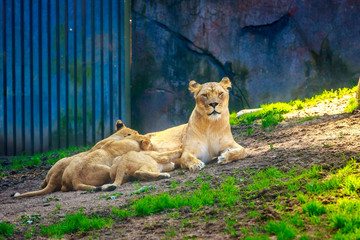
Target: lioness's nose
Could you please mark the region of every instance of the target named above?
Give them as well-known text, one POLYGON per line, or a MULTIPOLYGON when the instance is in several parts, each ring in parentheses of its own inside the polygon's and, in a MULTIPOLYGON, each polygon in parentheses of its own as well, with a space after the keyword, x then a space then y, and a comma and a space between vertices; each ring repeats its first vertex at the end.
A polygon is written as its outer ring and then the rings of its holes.
POLYGON ((213 103, 208 104, 214 108, 219 104, 217 102, 213 102, 213 103))

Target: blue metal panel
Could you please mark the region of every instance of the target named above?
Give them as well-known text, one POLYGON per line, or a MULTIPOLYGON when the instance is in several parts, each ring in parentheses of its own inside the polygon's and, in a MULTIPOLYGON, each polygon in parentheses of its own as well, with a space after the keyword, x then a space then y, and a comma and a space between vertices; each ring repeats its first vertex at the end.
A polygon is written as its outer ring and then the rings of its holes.
POLYGON ((8 93, 7 95, 8 105, 8 109, 6 109, 8 117, 8 140, 7 138, 8 144, 8 152, 16 155, 16 143, 15 145, 16 131, 15 127, 16 117, 15 96, 15 85, 16 81, 15 74, 15 39, 14 41, 15 35, 15 27, 14 29, 15 21, 15 14, 13 9, 15 8, 14 1, 7 3, 6 10, 6 15, 8 23, 6 27, 7 29, 7 33, 5 36, 7 44, 6 48, 7 60, 8 61, 7 68, 7 76, 8 82, 7 89, 8 93))
POLYGON ((68 72, 67 78, 68 77, 69 98, 68 99, 69 108, 68 113, 69 117, 69 128, 68 132, 69 138, 69 145, 77 145, 77 136, 75 132, 76 125, 75 116, 75 108, 76 104, 75 99, 75 83, 74 85, 75 79, 75 65, 74 61, 75 57, 75 52, 74 52, 76 44, 74 44, 75 40, 74 27, 75 29, 74 14, 74 1, 67 0, 68 9, 68 25, 67 29, 68 37, 68 72))
POLYGON ((103 48, 104 54, 103 66, 104 76, 104 116, 104 121, 105 129, 105 136, 109 135, 111 127, 107 124, 110 120, 109 115, 110 117, 110 109, 109 107, 110 103, 109 98, 110 94, 109 85, 109 53, 109 23, 108 18, 109 6, 109 2, 108 0, 104 0, 103 3, 103 26, 104 34, 103 32, 104 44, 103 48))
MULTIPOLYGON (((4 59, 4 43, 5 45, 4 37, 1 37, 0 40, 0 84, 0 97, 0 152, 5 153, 6 153, 7 144, 6 139, 7 138, 5 128, 6 130, 5 116, 6 116, 5 105, 6 87, 6 83, 4 77, 5 72, 4 69, 3 71, 5 62, 4 59)), ((0 32, 4 34, 5 35, 6 34, 4 31, 5 27, 5 23, 4 21, 6 17, 4 3, 5 5, 5 0, 1 0, 0 3, 0 14, 1 12, 0 21, 0 32)))
POLYGON ((60 134, 59 135, 60 147, 63 148, 68 147, 68 137, 67 122, 66 117, 67 119, 67 113, 66 104, 68 100, 67 95, 67 86, 65 66, 66 62, 66 52, 65 47, 66 43, 65 42, 66 38, 65 36, 67 32, 65 29, 65 15, 67 11, 64 1, 60 1, 58 6, 59 12, 58 33, 58 41, 57 39, 58 44, 57 48, 59 57, 59 66, 58 64, 59 72, 59 88, 60 86, 59 93, 59 110, 58 114, 59 130, 60 134))
POLYGON ((51 149, 67 147, 73 145, 84 145, 96 142, 113 132, 115 121, 125 114, 124 100, 125 93, 124 78, 124 19, 124 0, 15 0, 11 1, 0 0, 0 150, 0 155, 14 155, 39 152, 51 149))
POLYGON ((103 109, 102 100, 103 99, 102 82, 103 77, 102 72, 102 68, 101 53, 103 52, 102 43, 102 39, 101 22, 102 20, 100 12, 101 10, 101 1, 94 1, 94 19, 95 19, 94 23, 95 47, 94 51, 95 51, 94 67, 95 73, 95 78, 99 80, 95 82, 95 89, 100 89, 100 91, 96 91, 95 94, 96 103, 95 108, 95 119, 96 137, 96 141, 100 140, 104 135, 103 120, 102 119, 103 114, 102 109, 103 109))
MULTIPOLYGON (((119 51, 117 50, 118 51, 113 51, 113 83, 113 100, 113 112, 114 110, 113 121, 115 121, 121 118, 119 97, 120 97, 119 88, 119 51)), ((113 49, 119 49, 119 24, 120 24, 117 13, 119 9, 119 1, 115 0, 112 0, 112 19, 111 19, 113 26, 112 24, 113 40, 113 49)))

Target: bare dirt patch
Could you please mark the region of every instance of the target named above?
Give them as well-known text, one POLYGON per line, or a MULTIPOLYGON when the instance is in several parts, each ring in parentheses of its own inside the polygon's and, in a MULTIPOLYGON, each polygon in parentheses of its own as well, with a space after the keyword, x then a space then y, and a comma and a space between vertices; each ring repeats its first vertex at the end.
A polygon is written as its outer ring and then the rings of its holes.
MULTIPOLYGON (((348 114, 340 113, 348 101, 343 101, 322 103, 322 106, 316 110, 307 109, 307 116, 319 116, 308 121, 301 122, 304 113, 294 114, 270 131, 266 131, 255 125, 249 126, 233 126, 233 133, 236 141, 246 148, 248 155, 245 159, 225 165, 219 165, 215 162, 207 165, 201 173, 192 173, 178 169, 170 173, 172 178, 153 182, 127 183, 115 190, 125 194, 115 199, 107 199, 101 198, 105 193, 58 192, 43 196, 21 199, 15 199, 10 196, 16 192, 24 192, 40 189, 40 184, 44 178, 49 168, 45 166, 9 171, 0 181, 0 220, 15 223, 20 230, 11 238, 16 239, 24 238, 25 229, 30 226, 21 225, 21 215, 41 214, 41 224, 47 224, 63 218, 66 213, 73 213, 83 208, 85 213, 98 213, 103 216, 109 213, 112 206, 117 207, 128 204, 130 199, 138 198, 138 195, 129 195, 140 186, 154 185, 155 190, 148 194, 154 194, 165 191, 173 191, 171 182, 183 183, 187 180, 191 182, 198 178, 200 174, 211 176, 214 184, 222 180, 222 176, 237 174, 244 177, 246 185, 246 169, 261 169, 275 166, 284 171, 289 170, 294 167, 301 169, 310 169, 314 164, 322 165, 324 169, 338 168, 344 166, 349 158, 357 155, 360 151, 360 113, 348 114), (327 109, 333 108, 334 104, 338 110, 333 116, 327 109), (246 134, 249 127, 254 129, 251 135, 246 134), (57 200, 45 202, 48 197, 57 200)), ((65 238, 78 239, 96 236, 102 239, 137 239, 144 238, 148 239, 196 237, 198 238, 227 239, 231 237, 231 232, 227 230, 226 213, 215 207, 205 207, 198 213, 194 213, 185 207, 178 211, 170 210, 142 218, 137 217, 115 222, 111 228, 107 228, 97 231, 70 235, 65 238)), ((233 228, 252 227, 256 222, 246 220, 246 214, 250 209, 234 209, 237 214, 238 223, 233 228)), ((281 194, 282 190, 274 188, 262 193, 263 197, 271 199, 281 194)), ((277 212, 270 209, 263 210, 260 205, 255 207, 262 211, 265 218, 277 218, 277 212)))

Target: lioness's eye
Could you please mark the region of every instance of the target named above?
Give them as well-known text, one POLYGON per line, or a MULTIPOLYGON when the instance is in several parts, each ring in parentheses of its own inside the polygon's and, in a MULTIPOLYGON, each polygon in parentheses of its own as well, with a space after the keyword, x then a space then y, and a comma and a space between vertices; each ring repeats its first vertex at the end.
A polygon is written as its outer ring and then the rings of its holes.
POLYGON ((207 98, 207 94, 202 94, 202 98, 203 97, 207 98))
POLYGON ((221 94, 220 92, 218 96, 221 97, 223 96, 223 92, 221 92, 221 94))

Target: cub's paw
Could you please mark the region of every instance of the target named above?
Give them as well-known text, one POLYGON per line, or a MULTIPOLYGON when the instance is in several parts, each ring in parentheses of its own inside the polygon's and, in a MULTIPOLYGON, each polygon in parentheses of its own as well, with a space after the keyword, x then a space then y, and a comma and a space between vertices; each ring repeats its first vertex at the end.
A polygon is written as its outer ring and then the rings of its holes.
POLYGON ((170 174, 168 173, 160 173, 158 179, 161 179, 170 178, 170 174))
POLYGON ((114 185, 110 184, 106 184, 102 186, 101 189, 103 191, 114 191, 117 187, 114 185))
POLYGON ((205 166, 205 165, 202 161, 198 160, 196 160, 198 161, 189 166, 189 169, 191 172, 198 171, 204 168, 205 166))

